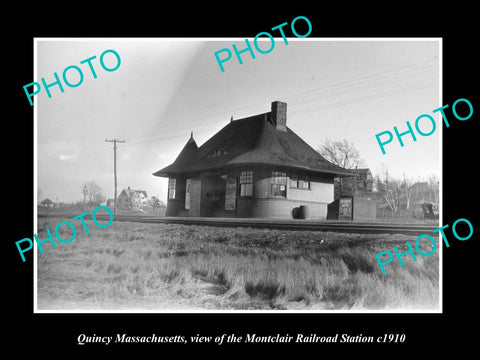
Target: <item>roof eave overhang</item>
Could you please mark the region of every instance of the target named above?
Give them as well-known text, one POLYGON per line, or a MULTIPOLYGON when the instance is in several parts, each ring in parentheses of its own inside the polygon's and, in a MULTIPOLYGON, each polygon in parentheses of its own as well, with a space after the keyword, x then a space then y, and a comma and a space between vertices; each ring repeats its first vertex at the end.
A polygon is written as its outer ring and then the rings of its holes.
POLYGON ((168 170, 169 166, 156 172, 152 175, 159 177, 169 177, 174 176, 179 174, 196 173, 207 171, 217 170, 222 169, 228 169, 249 166, 253 166, 257 167, 260 166, 279 167, 289 169, 293 169, 319 174, 326 174, 333 175, 339 177, 349 177, 356 176, 356 174, 350 171, 346 170, 337 170, 317 169, 313 169, 309 167, 297 165, 296 166, 292 165, 277 164, 265 162, 247 162, 243 163, 225 164, 221 166, 216 166, 206 167, 199 169, 190 169, 168 170))

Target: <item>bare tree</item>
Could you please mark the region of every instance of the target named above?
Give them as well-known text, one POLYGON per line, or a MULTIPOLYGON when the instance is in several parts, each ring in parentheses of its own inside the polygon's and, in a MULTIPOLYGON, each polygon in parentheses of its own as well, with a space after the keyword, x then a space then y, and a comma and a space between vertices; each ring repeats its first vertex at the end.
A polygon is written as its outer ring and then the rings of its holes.
POLYGON ((346 169, 352 169, 356 167, 364 167, 365 165, 364 161, 361 159, 358 151, 355 147, 353 143, 345 139, 341 140, 337 140, 333 141, 328 138, 327 137, 320 146, 317 152, 329 161, 337 165, 346 169))
POLYGON ((393 212, 397 212, 399 210, 400 196, 402 190, 400 181, 393 179, 389 178, 388 170, 385 169, 383 175, 384 173, 384 181, 381 181, 380 177, 381 176, 377 175, 377 191, 381 194, 383 199, 387 205, 393 212))
POLYGON ((104 202, 104 196, 103 196, 101 187, 96 183, 93 181, 88 181, 82 185, 82 194, 86 194, 86 200, 88 204, 93 205, 98 203, 99 205, 103 200, 104 202))
POLYGON ((397 187, 395 183, 391 182, 391 183, 387 185, 387 188, 385 193, 384 194, 384 199, 392 211, 396 212, 399 210, 399 206, 400 190, 398 186, 397 187))
MULTIPOLYGON (((316 151, 327 160, 345 169, 351 169, 359 167, 364 167, 366 166, 364 162, 360 157, 358 150, 355 147, 353 143, 345 139, 332 141, 328 137, 320 144, 320 148, 316 151)), ((357 183, 356 178, 341 178, 335 178, 335 197, 341 196, 343 194, 349 194, 356 193, 357 189, 357 183)))
POLYGON ((410 208, 411 201, 412 189, 411 183, 406 177, 404 172, 403 175, 403 179, 402 188, 404 192, 406 200, 406 209, 409 210, 410 208))
POLYGON ((152 208, 152 212, 155 212, 155 209, 160 207, 161 205, 161 204, 158 198, 154 196, 151 196, 150 200, 149 198, 149 203, 152 208))

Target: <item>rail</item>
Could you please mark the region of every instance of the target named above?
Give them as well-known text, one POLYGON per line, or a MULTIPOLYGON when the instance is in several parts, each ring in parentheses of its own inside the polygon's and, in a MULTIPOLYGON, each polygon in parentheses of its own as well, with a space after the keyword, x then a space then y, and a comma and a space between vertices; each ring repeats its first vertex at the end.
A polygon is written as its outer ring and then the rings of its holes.
MULTIPOLYGON (((350 221, 350 222, 330 220, 317 221, 311 220, 285 219, 286 220, 270 219, 232 218, 211 218, 189 217, 162 217, 140 216, 116 215, 113 221, 123 221, 147 223, 159 223, 193 225, 223 227, 243 227, 288 230, 311 231, 325 231, 372 234, 391 234, 420 235, 430 233, 435 229, 439 227, 438 223, 403 223, 363 222, 350 221)), ((109 216, 97 214, 96 219, 101 220, 109 220, 109 216)), ((90 214, 84 218, 91 218, 90 214)))

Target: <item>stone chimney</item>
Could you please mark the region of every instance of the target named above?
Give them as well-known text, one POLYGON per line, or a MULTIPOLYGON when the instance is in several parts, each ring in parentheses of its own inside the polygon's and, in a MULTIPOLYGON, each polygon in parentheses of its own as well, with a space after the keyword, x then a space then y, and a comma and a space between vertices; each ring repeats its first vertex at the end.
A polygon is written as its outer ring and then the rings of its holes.
POLYGON ((282 102, 278 101, 274 101, 271 105, 271 111, 272 121, 278 131, 282 131, 286 132, 287 130, 286 126, 287 114, 287 103, 282 102))

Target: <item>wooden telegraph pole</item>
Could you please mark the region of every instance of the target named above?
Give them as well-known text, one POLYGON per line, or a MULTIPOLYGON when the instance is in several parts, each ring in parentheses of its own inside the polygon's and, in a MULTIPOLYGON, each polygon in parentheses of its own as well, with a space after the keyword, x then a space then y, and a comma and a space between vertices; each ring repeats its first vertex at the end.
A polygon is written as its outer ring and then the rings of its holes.
POLYGON ((109 140, 105 139, 105 142, 113 142, 114 146, 113 148, 114 152, 114 217, 116 214, 117 194, 117 182, 116 163, 116 155, 117 143, 124 143, 127 141, 115 139, 109 140))

